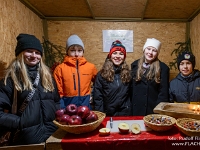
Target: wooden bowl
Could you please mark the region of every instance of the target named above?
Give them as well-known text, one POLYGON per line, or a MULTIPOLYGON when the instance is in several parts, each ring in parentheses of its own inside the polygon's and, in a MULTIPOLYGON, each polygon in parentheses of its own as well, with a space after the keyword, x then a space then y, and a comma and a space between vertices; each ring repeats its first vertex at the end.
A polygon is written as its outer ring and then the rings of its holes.
POLYGON ((97 113, 98 119, 99 120, 90 123, 79 125, 63 125, 59 123, 55 120, 53 121, 55 125, 56 125, 60 128, 70 133, 78 134, 90 132, 94 130, 101 124, 104 119, 106 115, 107 114, 97 111, 93 111, 96 115, 97 113))
POLYGON ((169 130, 173 127, 176 122, 176 119, 172 117, 165 115, 155 114, 152 114, 148 115, 143 118, 145 125, 146 125, 150 128, 155 131, 159 131, 160 132, 169 130), (151 122, 152 116, 154 119, 158 119, 162 117, 166 118, 171 120, 171 123, 170 124, 166 124, 162 123, 161 124, 153 123, 151 122))
POLYGON ((176 118, 176 119, 181 118, 188 118, 199 119, 200 121, 200 116, 198 112, 199 111, 194 111, 193 108, 196 108, 200 105, 194 104, 178 103, 170 103, 166 102, 162 102, 160 103, 155 107, 153 111, 155 112, 153 113, 159 114, 166 115, 176 118))
POLYGON ((196 130, 192 129, 194 130, 186 128, 185 129, 184 125, 189 122, 195 122, 199 124, 200 126, 200 120, 198 120, 190 118, 179 118, 178 120, 177 118, 176 124, 181 132, 188 136, 200 136, 200 127, 199 130, 196 130))

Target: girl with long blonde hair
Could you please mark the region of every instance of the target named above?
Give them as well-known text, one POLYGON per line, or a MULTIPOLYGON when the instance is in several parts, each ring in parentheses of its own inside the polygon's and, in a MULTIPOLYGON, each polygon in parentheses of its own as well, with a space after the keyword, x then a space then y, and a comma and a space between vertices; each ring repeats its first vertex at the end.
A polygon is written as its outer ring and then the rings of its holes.
POLYGON ((55 113, 60 107, 60 100, 55 81, 54 80, 49 69, 42 61, 43 50, 40 42, 34 35, 24 34, 19 34, 17 37, 17 45, 15 49, 15 54, 16 58, 11 62, 6 71, 5 76, 0 82, 0 135, 5 130, 9 128, 12 132, 13 137, 11 145, 15 145, 38 144, 43 142, 57 130, 57 128, 52 121, 55 119, 55 113), (16 101, 15 99, 16 94, 16 101))
MULTIPOLYGON (((13 80, 15 88, 19 91, 28 90, 32 90, 33 88, 33 86, 30 77, 29 79, 27 68, 25 63, 24 62, 24 58, 23 53, 20 53, 11 63, 6 71, 4 81, 5 86, 7 81, 7 80, 9 77, 13 80), (17 75, 16 73, 17 71, 17 75)), ((43 63, 42 58, 39 64, 37 64, 38 66, 38 71, 40 72, 42 85, 43 86, 45 91, 49 91, 53 92, 55 88, 53 84, 52 76, 50 72, 48 67, 43 63)))
POLYGON ((164 63, 159 60, 158 57, 161 47, 161 42, 158 40, 154 38, 148 38, 146 42, 143 47, 143 55, 140 59, 135 61, 131 64, 132 78, 133 78, 132 83, 132 92, 131 90, 132 96, 132 115, 139 116, 144 116, 149 114, 154 113, 153 110, 155 106, 161 102, 168 102, 168 98, 169 78, 169 67, 164 63))

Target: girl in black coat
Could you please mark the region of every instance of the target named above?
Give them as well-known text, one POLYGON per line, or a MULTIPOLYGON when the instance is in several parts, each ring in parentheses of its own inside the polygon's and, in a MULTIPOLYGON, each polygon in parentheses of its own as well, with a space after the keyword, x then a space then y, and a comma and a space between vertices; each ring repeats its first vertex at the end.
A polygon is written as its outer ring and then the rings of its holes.
POLYGON ((100 111, 106 113, 107 116, 127 116, 131 114, 131 110, 130 97, 129 93, 131 76, 128 66, 125 61, 126 55, 126 50, 124 46, 122 45, 120 41, 117 41, 113 42, 109 53, 107 58, 101 70, 98 74, 96 78, 96 80, 94 84, 94 93, 93 97, 95 110, 100 111))
POLYGON ((143 116, 154 113, 153 110, 156 106, 158 104, 161 102, 168 102, 168 98, 169 78, 169 67, 158 59, 158 55, 161 47, 161 42, 156 39, 152 38, 148 38, 143 48, 143 57, 138 60, 137 60, 131 64, 132 78, 133 78, 132 83, 132 115, 137 116, 143 116))
POLYGON ((13 61, 9 66, 7 70, 4 78, 0 82, 0 132, 4 129, 9 129, 12 131, 18 131, 14 132, 13 145, 36 144, 43 142, 57 130, 57 128, 52 121, 55 119, 55 112, 60 108, 59 96, 58 92, 50 72, 48 68, 42 61, 42 56, 43 52, 42 47, 39 40, 33 35, 25 34, 20 34, 17 38, 17 45, 15 51, 16 58, 13 61), (19 111, 25 99, 34 88, 36 88, 35 92, 28 104, 22 112, 19 111), (14 89, 16 89, 17 93, 17 114, 11 114, 12 106, 13 105, 14 89), (37 84, 33 84, 37 76, 39 80, 38 86, 37 84), (5 112, 8 111, 8 113, 5 112))

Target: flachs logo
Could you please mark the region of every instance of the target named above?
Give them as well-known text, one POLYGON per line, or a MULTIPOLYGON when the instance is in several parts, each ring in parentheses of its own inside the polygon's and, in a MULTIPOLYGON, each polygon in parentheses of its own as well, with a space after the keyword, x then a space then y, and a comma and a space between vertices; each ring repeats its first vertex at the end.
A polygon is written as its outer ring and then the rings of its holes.
POLYGON ((186 59, 190 59, 190 54, 185 54, 184 57, 186 59))

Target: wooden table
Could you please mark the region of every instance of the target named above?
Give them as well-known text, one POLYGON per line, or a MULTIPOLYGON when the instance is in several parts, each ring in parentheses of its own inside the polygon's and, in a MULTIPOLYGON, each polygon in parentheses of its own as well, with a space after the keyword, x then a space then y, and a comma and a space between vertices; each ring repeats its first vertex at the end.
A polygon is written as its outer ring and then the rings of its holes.
POLYGON ((0 147, 0 150, 44 150, 45 148, 45 142, 44 142, 40 144, 36 144, 24 145, 10 146, 0 147))
MULTIPOLYGON (((172 129, 165 132, 146 131, 140 132, 142 133, 137 135, 130 133, 128 134, 112 133, 108 136, 103 137, 99 136, 98 130, 103 127, 105 127, 107 122, 110 119, 106 117, 100 126, 95 130, 89 133, 81 134, 79 135, 67 133, 66 131, 59 129, 46 141, 46 150, 57 150, 61 149, 72 150, 134 150, 151 150, 149 149, 156 150, 196 150, 200 148, 200 137, 187 137, 178 131, 178 129, 175 125, 172 129)), ((138 117, 113 117, 113 120, 138 120, 144 118, 140 116, 138 117)))

